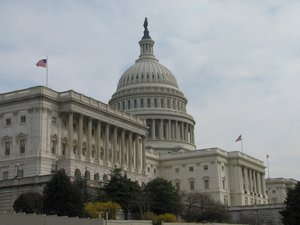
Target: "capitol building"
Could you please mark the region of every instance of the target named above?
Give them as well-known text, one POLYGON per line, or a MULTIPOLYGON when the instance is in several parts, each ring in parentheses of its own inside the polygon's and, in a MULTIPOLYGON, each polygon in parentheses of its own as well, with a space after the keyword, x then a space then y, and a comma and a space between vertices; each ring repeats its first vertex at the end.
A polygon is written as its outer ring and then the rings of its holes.
POLYGON ((266 193, 265 167, 262 161, 238 151, 227 151, 217 148, 197 149, 195 142, 195 119, 186 111, 187 99, 181 91, 174 75, 168 68, 161 64, 154 54, 154 42, 149 34, 147 20, 145 20, 143 37, 139 42, 140 54, 135 63, 126 70, 120 78, 116 90, 107 104, 72 90, 59 92, 44 86, 38 86, 0 94, 0 211, 11 210, 15 199, 24 192, 33 191, 41 193, 46 183, 51 179, 51 175, 58 169, 64 169, 70 177, 80 174, 87 179, 90 187, 101 187, 109 178, 110 171, 116 166, 122 168, 131 179, 137 180, 141 185, 156 177, 162 177, 171 181, 180 192, 204 192, 210 194, 214 200, 230 206, 238 206, 260 204, 267 204, 268 200, 266 193))

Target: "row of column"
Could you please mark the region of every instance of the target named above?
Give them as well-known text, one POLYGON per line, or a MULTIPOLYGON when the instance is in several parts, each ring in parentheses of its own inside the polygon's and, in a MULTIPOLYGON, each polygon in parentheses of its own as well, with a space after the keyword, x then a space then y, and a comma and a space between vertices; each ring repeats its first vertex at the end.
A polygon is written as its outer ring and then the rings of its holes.
MULTIPOLYGON (((101 161, 101 159, 106 166, 109 162, 113 164, 119 164, 123 168, 130 170, 144 171, 146 162, 145 159, 145 136, 124 129, 89 117, 87 121, 86 149, 85 158, 91 159, 92 151, 94 150, 95 159, 101 161), (96 121, 96 129, 94 141, 93 140, 93 121, 96 121), (93 141, 95 145, 93 149, 93 141), (119 138, 119 144, 117 143, 119 138)), ((73 144, 74 130, 73 126, 74 120, 74 114, 71 112, 68 113, 68 141, 67 143, 68 147, 67 156, 71 157, 73 153, 73 144)), ((78 130, 77 135, 78 145, 78 156, 81 157, 83 156, 83 119, 83 114, 78 114, 78 130)))
POLYGON ((265 196, 266 194, 266 188, 265 184, 264 173, 243 166, 241 168, 243 176, 243 185, 244 189, 247 193, 251 192, 254 193, 258 193, 261 197, 262 195, 265 196))
POLYGON ((150 127, 149 136, 150 139, 163 139, 170 140, 185 141, 194 144, 194 126, 188 123, 180 121, 175 120, 163 119, 147 119, 147 125, 150 127))

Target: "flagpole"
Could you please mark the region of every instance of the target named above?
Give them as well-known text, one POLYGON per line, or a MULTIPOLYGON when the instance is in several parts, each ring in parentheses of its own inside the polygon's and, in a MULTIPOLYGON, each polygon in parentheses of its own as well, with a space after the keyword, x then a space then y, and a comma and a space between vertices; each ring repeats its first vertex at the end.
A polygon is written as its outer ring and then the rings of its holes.
POLYGON ((48 87, 48 56, 47 54, 46 68, 46 87, 48 87))
POLYGON ((267 154, 266 159, 267 157, 267 161, 268 173, 268 178, 270 178, 269 164, 269 159, 268 161, 269 156, 267 154))

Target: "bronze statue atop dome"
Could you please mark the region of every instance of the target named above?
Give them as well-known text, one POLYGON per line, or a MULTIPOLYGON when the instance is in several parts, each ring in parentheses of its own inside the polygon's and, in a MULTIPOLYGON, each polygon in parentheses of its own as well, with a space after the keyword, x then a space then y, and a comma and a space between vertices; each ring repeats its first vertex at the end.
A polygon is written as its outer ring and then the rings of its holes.
POLYGON ((143 35, 142 39, 151 39, 151 37, 149 35, 148 24, 148 20, 146 16, 143 24, 144 30, 144 37, 143 35))

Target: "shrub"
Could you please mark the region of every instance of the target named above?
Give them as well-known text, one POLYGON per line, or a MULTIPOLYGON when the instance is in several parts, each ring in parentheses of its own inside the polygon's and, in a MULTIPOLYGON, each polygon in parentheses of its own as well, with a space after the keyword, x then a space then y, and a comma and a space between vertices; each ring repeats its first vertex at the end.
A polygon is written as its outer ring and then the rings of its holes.
POLYGON ((162 214, 158 216, 158 220, 161 224, 162 220, 164 222, 177 222, 177 220, 176 215, 168 213, 164 213, 166 214, 162 214))
POLYGON ((105 217, 105 212, 108 212, 108 218, 111 219, 116 219, 116 216, 118 212, 119 212, 121 208, 119 204, 114 202, 108 201, 110 202, 89 202, 85 204, 84 208, 85 212, 89 217, 94 218, 98 218, 100 212, 102 217, 105 217))

